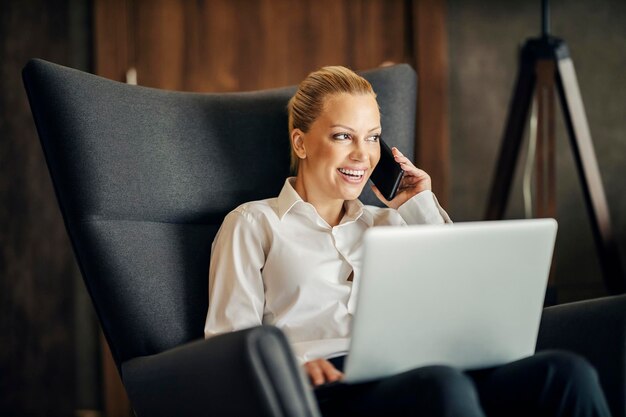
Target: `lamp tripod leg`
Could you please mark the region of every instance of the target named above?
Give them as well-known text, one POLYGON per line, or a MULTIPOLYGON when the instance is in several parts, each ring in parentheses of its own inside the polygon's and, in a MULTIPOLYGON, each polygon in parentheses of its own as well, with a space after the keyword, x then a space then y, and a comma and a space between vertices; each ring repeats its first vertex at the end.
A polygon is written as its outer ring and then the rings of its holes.
POLYGON ((485 214, 485 220, 496 220, 503 218, 510 191, 514 172, 521 146, 525 123, 527 119, 536 80, 534 72, 534 61, 529 61, 522 58, 507 119, 502 143, 491 186, 488 203, 485 214))
MULTIPOLYGON (((555 62, 551 59, 539 59, 536 64, 537 83, 536 88, 537 112, 537 130, 535 170, 535 217, 544 218, 557 218, 556 199, 556 154, 555 150, 556 138, 555 109, 555 62)), ((557 303, 557 289, 555 279, 555 262, 552 262, 549 275, 545 304, 550 306, 557 303)))
POLYGON ((583 192, 585 202, 589 216, 606 287, 610 293, 615 294, 623 293, 626 288, 624 272, 622 267, 616 242, 612 232, 609 210, 603 186, 587 120, 572 60, 567 57, 557 60, 557 85, 565 122, 568 132, 576 166, 583 192))

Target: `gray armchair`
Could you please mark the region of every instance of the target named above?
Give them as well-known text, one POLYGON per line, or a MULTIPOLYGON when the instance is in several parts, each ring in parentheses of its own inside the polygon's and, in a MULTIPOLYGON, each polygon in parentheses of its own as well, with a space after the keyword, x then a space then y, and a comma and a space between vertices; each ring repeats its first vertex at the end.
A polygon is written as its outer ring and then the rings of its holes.
MULTIPOLYGON (((203 327, 207 306, 207 278, 211 242, 226 213, 243 202, 277 195, 288 172, 289 158, 286 105, 294 87, 249 93, 207 94, 172 92, 123 84, 40 60, 31 60, 24 69, 23 78, 59 204, 78 264, 135 412, 139 417, 204 415, 317 416, 319 412, 282 332, 274 327, 262 326, 203 340, 203 327)), ((624 298, 616 298, 593 303, 547 309, 541 331, 540 348, 569 347, 586 355, 597 366, 615 414, 624 417, 624 298)), ((408 64, 364 72, 378 94, 386 140, 412 155, 417 77, 408 64)), ((367 204, 379 204, 369 190, 362 198, 367 204)))
POLYGON ((554 349, 564 349, 578 353, 590 361, 596 368, 611 410, 614 417, 626 417, 626 295, 621 295, 548 307, 543 311, 537 344, 537 350, 554 349))

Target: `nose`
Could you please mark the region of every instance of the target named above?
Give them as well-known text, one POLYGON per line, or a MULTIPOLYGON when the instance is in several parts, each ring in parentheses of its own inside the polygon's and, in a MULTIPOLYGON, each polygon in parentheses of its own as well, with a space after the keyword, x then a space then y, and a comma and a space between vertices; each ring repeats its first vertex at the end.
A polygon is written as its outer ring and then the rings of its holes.
POLYGON ((351 160, 360 162, 364 161, 367 157, 366 145, 364 141, 359 140, 353 142, 353 147, 350 154, 350 158, 351 160))

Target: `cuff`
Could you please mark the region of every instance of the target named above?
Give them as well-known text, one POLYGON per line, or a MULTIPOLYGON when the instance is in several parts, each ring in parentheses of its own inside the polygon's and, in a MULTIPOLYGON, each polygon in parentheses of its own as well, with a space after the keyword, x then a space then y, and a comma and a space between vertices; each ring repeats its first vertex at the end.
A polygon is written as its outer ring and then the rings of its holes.
POLYGON ((429 190, 425 190, 411 198, 398 208, 398 211, 405 221, 409 224, 435 224, 452 223, 451 219, 438 202, 435 195, 429 190))

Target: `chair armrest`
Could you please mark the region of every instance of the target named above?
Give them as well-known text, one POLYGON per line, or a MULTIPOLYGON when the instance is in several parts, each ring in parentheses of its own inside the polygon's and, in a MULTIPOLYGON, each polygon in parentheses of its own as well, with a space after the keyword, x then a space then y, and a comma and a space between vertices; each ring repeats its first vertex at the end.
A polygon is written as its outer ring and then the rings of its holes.
POLYGON ((610 407, 614 416, 626 416, 626 295, 615 296, 566 304, 545 308, 542 316, 537 345, 537 350, 553 349, 563 349, 575 352, 586 358, 597 370, 610 407))
POLYGON ((134 409, 138 417, 149 416, 196 416, 200 415, 217 416, 291 416, 314 417, 319 416, 316 403, 283 333, 277 328, 270 326, 260 326, 193 342, 155 355, 132 359, 122 365, 122 378, 134 409))

